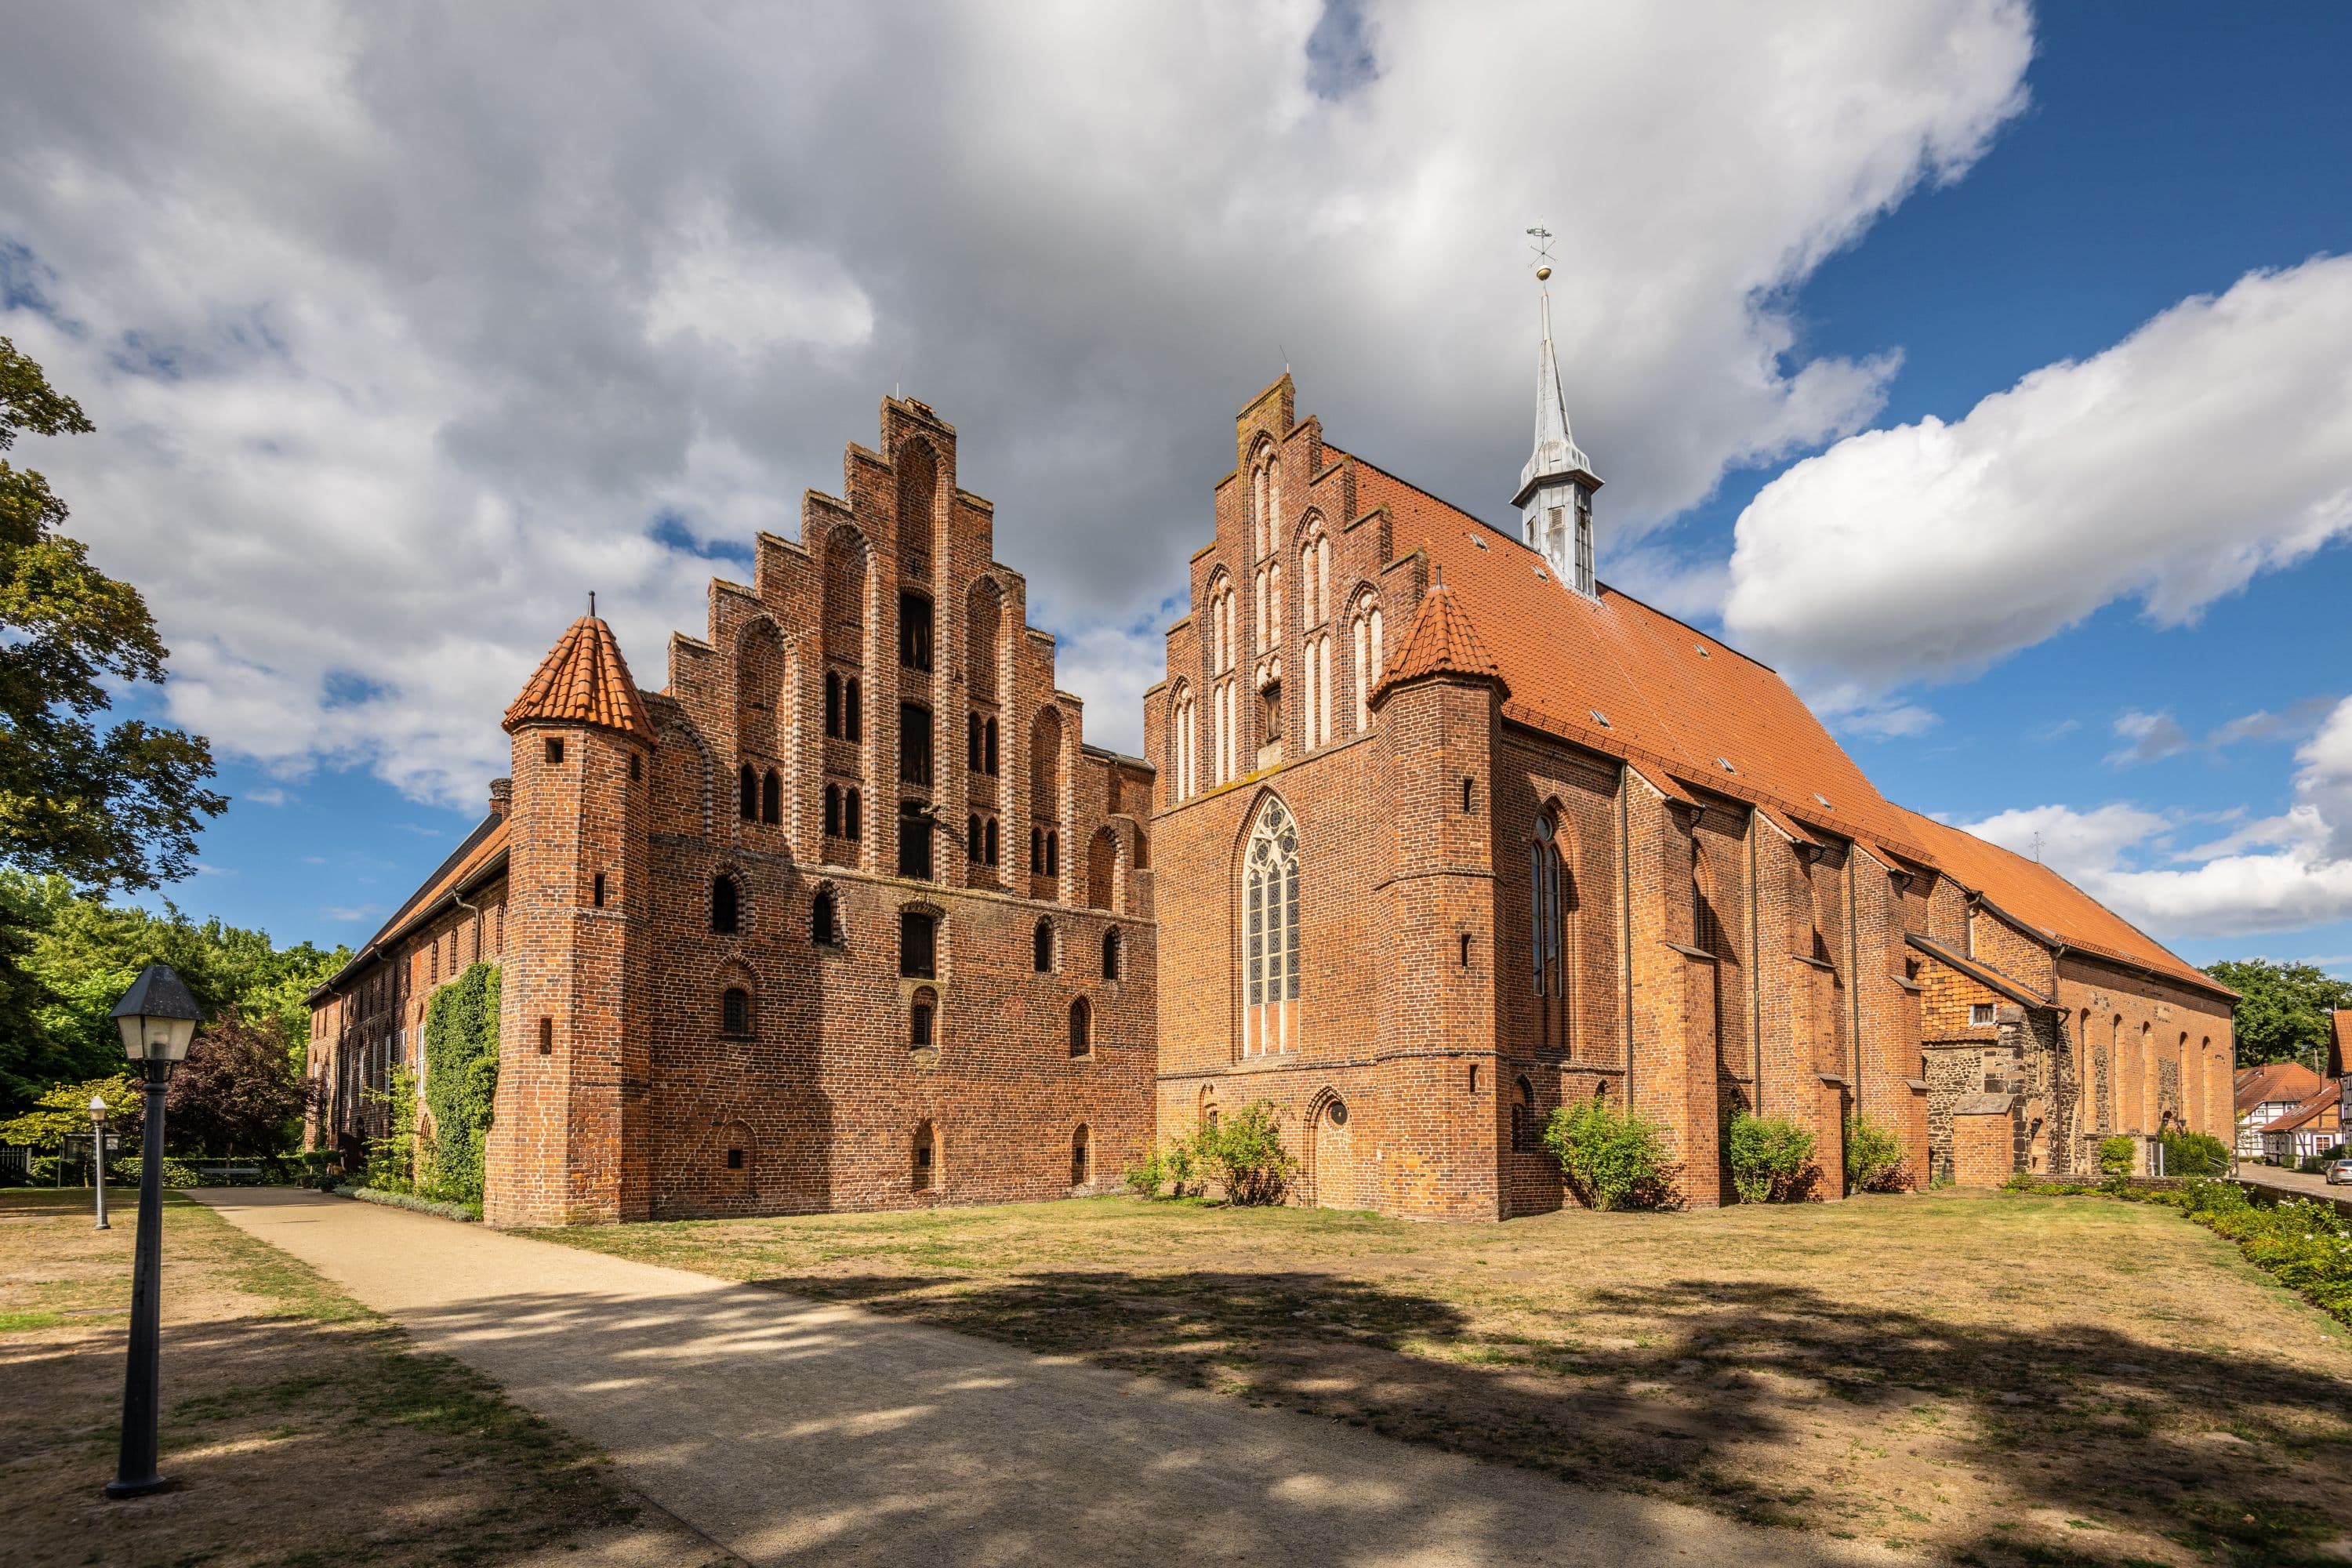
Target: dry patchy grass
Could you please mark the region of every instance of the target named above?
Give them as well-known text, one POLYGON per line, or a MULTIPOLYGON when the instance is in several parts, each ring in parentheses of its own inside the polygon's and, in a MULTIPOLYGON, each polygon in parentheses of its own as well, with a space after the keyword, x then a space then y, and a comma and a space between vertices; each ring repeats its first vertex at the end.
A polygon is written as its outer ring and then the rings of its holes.
POLYGON ((165 1208, 163 1467, 174 1490, 120 1503, 100 1497, 116 1458, 136 1205, 119 1204, 110 1232, 92 1230, 87 1192, 0 1192, 0 1564, 196 1565, 644 1563, 709 1561, 712 1551, 625 1491, 586 1447, 507 1402, 495 1387, 449 1358, 411 1352, 402 1333, 299 1263, 176 1195, 165 1208))
POLYGON ((1602 1485, 1669 1496, 1736 1515, 1987 1563, 2340 1563, 2352 1507, 2352 1355, 2340 1329, 2244 1265, 2229 1246, 2168 1211, 2091 1199, 1997 1194, 1914 1195, 1665 1215, 1564 1213, 1492 1226, 1436 1226, 1308 1209, 1248 1210, 1122 1198, 908 1213, 657 1224, 541 1233, 554 1239, 927 1321, 1602 1485))

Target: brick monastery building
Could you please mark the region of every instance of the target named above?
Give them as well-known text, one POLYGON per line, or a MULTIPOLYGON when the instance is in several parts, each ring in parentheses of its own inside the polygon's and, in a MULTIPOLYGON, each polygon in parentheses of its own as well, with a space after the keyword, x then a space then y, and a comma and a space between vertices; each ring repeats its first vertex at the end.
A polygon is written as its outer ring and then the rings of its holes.
POLYGON ((1306 1201, 1414 1217, 1494 1220, 1570 1203, 1538 1130, 1563 1101, 1606 1094, 1664 1124, 1690 1204, 1728 1200, 1721 1128, 1741 1108, 1807 1125, 1834 1197, 1848 1115, 1890 1124, 1913 1155, 1912 1174, 1990 1184, 2013 1171, 2085 1172, 2102 1135, 2232 1129, 2231 994, 2049 869, 1889 803, 1772 670, 1594 579, 1591 509, 1601 482, 1569 432, 1545 304, 1535 451, 1518 482, 1517 538, 1328 443, 1285 377, 1245 406, 1160 682, 1145 696, 1145 763, 1084 743, 1081 701, 1055 688, 1054 639, 1026 625, 1024 580, 994 558, 992 505, 956 487, 956 433, 919 402, 886 400, 878 449, 847 448, 842 496, 806 495, 799 541, 760 534, 751 584, 713 581, 703 637, 672 636, 664 690, 644 693, 593 611, 567 630, 505 716, 513 763, 477 830, 313 1000, 314 1142, 354 1149, 384 1113, 366 1094, 420 1051, 429 994, 478 959, 501 966, 500 1077, 488 1153, 487 1218, 514 1224, 1014 1201, 1105 1190, 1154 1142, 1253 1100, 1276 1104, 1306 1201))

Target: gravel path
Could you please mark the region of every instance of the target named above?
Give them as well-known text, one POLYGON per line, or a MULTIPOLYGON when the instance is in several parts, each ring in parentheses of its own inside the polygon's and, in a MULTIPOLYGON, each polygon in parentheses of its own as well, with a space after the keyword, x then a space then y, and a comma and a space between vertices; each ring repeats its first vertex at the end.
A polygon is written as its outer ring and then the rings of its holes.
POLYGON ((761 1289, 376 1205, 286 1190, 216 1189, 195 1194, 240 1227, 299 1258, 406 1327, 421 1346, 456 1355, 502 1384, 516 1400, 608 1450, 632 1485, 691 1527, 752 1563, 1328 1563, 1403 1568, 1459 1564, 1793 1564, 1901 1561, 1871 1544, 1748 1527, 1678 1504, 1568 1486, 1538 1475, 1386 1440, 1348 1426, 1162 1386, 1079 1363, 761 1289))

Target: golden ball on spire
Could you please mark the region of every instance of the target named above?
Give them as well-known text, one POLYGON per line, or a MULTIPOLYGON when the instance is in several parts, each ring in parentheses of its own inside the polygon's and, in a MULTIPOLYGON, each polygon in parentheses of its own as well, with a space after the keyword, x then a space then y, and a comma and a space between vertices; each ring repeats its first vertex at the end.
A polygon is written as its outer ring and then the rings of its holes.
POLYGON ((1538 281, 1547 281, 1551 275, 1551 269, 1549 266, 1546 265, 1538 267, 1535 274, 1538 281))

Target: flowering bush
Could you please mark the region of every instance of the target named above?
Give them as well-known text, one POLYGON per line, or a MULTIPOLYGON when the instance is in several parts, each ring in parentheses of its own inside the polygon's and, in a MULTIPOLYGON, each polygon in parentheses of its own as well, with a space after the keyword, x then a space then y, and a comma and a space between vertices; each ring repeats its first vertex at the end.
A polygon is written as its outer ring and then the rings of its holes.
POLYGON ((2236 1183, 2192 1178, 2178 1190, 2148 1194, 2149 1201, 2181 1208, 2192 1218, 2237 1244, 2247 1258, 2339 1320, 2352 1324, 2352 1221, 2328 1202, 2289 1198, 2273 1205, 2256 1205, 2236 1183))

